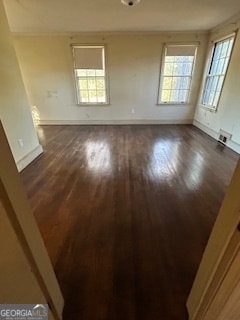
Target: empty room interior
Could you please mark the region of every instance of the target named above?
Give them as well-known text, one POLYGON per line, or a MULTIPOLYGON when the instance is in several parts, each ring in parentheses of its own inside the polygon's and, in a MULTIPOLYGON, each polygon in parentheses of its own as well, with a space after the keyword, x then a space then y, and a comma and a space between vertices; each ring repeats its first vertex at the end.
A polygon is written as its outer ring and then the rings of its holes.
POLYGON ((240 149, 240 0, 183 0, 90 0, 0 0, 0 66, 1 70, 0 123, 1 222, 0 304, 35 304, 48 305, 49 320, 233 320, 240 319, 240 279, 234 275, 240 264, 238 253, 240 242, 240 210, 238 182, 240 178, 238 162, 240 149))

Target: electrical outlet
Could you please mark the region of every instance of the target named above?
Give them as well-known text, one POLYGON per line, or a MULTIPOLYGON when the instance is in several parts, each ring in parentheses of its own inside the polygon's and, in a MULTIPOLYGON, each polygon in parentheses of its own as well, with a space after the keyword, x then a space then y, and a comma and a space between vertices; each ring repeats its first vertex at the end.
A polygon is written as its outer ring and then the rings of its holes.
POLYGON ((18 143, 21 148, 24 146, 23 140, 20 138, 19 140, 18 138, 18 143))
POLYGON ((132 115, 133 114, 135 114, 135 109, 133 107, 131 110, 132 115))

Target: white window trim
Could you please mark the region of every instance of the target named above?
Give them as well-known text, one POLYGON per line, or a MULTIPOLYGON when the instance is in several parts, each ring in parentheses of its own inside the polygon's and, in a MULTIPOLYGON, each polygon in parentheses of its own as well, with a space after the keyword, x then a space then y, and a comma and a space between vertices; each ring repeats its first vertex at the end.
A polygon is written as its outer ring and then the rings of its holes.
POLYGON ((199 43, 197 42, 193 42, 187 43, 189 42, 186 42, 182 43, 164 43, 163 45, 161 63, 160 68, 159 85, 158 87, 157 106, 185 106, 190 104, 191 97, 191 93, 194 75, 196 62, 197 55, 199 43), (162 102, 161 100, 161 96, 163 81, 164 78, 163 73, 164 69, 165 61, 167 46, 194 46, 196 47, 195 51, 194 60, 192 67, 191 80, 188 97, 186 102, 162 102))
POLYGON ((73 78, 75 89, 76 104, 80 107, 93 107, 104 106, 108 106, 110 105, 109 82, 108 72, 107 53, 107 45, 105 44, 86 44, 72 43, 71 46, 72 65, 73 71, 73 78), (106 102, 81 102, 80 99, 80 95, 79 88, 77 84, 75 70, 75 57, 74 48, 78 48, 76 47, 82 48, 80 47, 87 48, 100 48, 98 47, 104 48, 104 57, 105 77, 106 97, 106 102))
POLYGON ((210 47, 208 56, 205 68, 205 70, 202 82, 201 94, 199 98, 199 104, 202 108, 212 112, 217 112, 219 104, 222 94, 224 87, 226 77, 231 60, 232 55, 234 48, 235 42, 237 35, 237 30, 232 33, 227 35, 220 38, 215 39, 211 41, 211 47, 210 47), (233 38, 233 43, 231 53, 229 57, 228 65, 226 71, 224 75, 222 86, 219 96, 217 104, 215 107, 211 105, 204 104, 202 103, 204 91, 210 68, 212 61, 214 50, 216 43, 223 41, 232 38, 233 38))

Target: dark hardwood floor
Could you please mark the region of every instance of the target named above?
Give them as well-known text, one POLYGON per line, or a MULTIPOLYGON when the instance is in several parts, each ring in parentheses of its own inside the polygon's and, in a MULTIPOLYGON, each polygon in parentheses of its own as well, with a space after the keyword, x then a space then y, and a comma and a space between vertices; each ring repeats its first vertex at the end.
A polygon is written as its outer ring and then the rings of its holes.
POLYGON ((238 158, 237 154, 221 145, 197 129, 192 126, 162 125, 164 126, 45 126, 39 127, 39 136, 45 152, 42 156, 25 169, 21 174, 35 216, 59 281, 65 299, 64 320, 184 320, 188 319, 185 304, 207 241, 238 158))

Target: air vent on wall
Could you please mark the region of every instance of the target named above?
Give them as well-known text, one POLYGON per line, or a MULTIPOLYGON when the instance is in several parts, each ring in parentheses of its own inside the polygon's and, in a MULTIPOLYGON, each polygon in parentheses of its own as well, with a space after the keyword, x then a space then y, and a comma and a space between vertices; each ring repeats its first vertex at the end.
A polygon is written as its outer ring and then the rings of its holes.
POLYGON ((219 142, 224 145, 226 145, 228 139, 229 140, 230 140, 232 136, 231 134, 221 129, 220 128, 218 142, 219 142))

